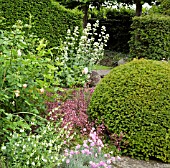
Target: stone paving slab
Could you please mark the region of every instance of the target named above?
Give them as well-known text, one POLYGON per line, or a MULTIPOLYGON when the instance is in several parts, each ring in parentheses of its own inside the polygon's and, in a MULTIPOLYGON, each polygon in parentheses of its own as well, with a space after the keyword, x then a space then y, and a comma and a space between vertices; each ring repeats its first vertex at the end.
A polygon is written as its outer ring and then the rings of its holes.
POLYGON ((148 161, 139 160, 128 157, 123 157, 122 155, 121 160, 121 161, 116 162, 114 166, 114 168, 170 168, 170 164, 169 163, 165 163, 159 162, 154 160, 148 161))

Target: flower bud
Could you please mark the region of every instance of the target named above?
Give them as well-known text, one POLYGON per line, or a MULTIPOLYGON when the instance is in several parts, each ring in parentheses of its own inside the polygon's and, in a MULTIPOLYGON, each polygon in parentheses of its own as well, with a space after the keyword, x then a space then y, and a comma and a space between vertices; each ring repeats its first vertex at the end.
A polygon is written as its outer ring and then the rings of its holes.
POLYGON ((27 86, 27 84, 23 84, 23 88, 26 88, 27 86))
POLYGON ((15 90, 14 92, 16 97, 19 97, 20 95, 20 91, 19 90, 15 90))
POLYGON ((82 74, 88 74, 88 67, 86 67, 82 70, 82 74))
POLYGON ((17 52, 18 56, 21 56, 22 54, 20 48, 17 52))
POLYGON ((44 93, 45 89, 44 91, 44 88, 41 88, 40 91, 42 93, 44 93))

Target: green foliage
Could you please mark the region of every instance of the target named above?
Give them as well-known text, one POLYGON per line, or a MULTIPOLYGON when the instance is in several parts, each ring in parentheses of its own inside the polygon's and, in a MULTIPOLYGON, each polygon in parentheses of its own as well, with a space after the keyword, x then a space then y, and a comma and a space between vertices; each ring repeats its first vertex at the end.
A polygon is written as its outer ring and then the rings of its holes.
POLYGON ((0 132, 0 142, 6 141, 12 131, 17 131, 21 128, 26 128, 30 126, 23 120, 26 119, 29 121, 29 117, 28 113, 44 115, 46 110, 45 102, 53 100, 53 97, 46 94, 49 92, 53 93, 53 92, 58 90, 58 79, 55 74, 57 69, 49 57, 52 51, 46 49, 46 42, 44 39, 40 40, 32 34, 26 33, 25 34, 24 29, 30 29, 30 25, 23 25, 21 21, 18 21, 11 29, 11 31, 1 30, 0 39, 0 119, 1 117, 0 124, 1 129, 0 132))
POLYGON ((58 84, 57 78, 54 77, 54 73, 57 68, 52 65, 51 59, 43 57, 50 54, 50 50, 45 50, 46 44, 45 39, 40 40, 35 37, 31 34, 28 34, 29 38, 28 38, 23 30, 27 25, 23 26, 21 21, 18 21, 16 25, 13 26, 12 31, 1 30, 0 39, 0 85, 0 108, 6 110, 4 111, 9 113, 20 112, 32 112, 37 113, 41 112, 45 110, 44 100, 48 97, 43 93, 45 88, 45 92, 50 91, 52 86, 57 86, 58 84))
POLYGON ((78 6, 80 6, 92 4, 94 5, 105 2, 105 0, 98 0, 96 3, 96 0, 78 0, 80 1, 74 0, 56 0, 59 2, 63 5, 69 8, 74 8, 78 6))
POLYGON ((101 7, 99 11, 95 8, 91 9, 89 12, 91 19, 89 19, 89 22, 93 24, 96 19, 99 19, 100 23, 100 26, 104 26, 106 27, 106 31, 109 35, 110 37, 108 41, 106 49, 113 51, 123 52, 124 53, 128 53, 129 51, 129 47, 128 42, 130 39, 130 26, 132 22, 132 19, 135 14, 135 11, 130 9, 123 8, 123 7, 119 9, 115 9, 103 7, 101 7))
POLYGON ((123 142, 121 145, 122 152, 127 155, 131 155, 133 157, 147 160, 151 157, 157 158, 165 162, 170 162, 170 152, 169 154, 170 146, 170 96, 170 66, 167 62, 163 61, 146 60, 144 59, 137 60, 135 59, 129 63, 119 66, 115 68, 99 83, 94 92, 92 96, 90 104, 88 110, 89 117, 93 120, 98 119, 99 123, 105 122, 104 123, 110 132, 119 134, 121 131, 124 135, 123 142))
POLYGON ((170 16, 170 1, 168 0, 162 0, 160 6, 160 10, 161 10, 163 14, 168 15, 170 16))
MULTIPOLYGON (((11 29, 11 31, 1 30, 0 39, 0 105, 0 127, 3 128, 0 132, 0 143, 5 142, 9 137, 11 132, 14 131, 18 132, 21 128, 25 128, 29 127, 28 122, 30 118, 30 114, 40 114, 42 117, 46 111, 46 102, 54 101, 54 97, 58 98, 55 92, 60 90, 60 86, 66 87, 67 86, 71 87, 84 84, 87 80, 90 68, 103 56, 103 49, 108 37, 105 33, 104 26, 101 32, 102 34, 98 42, 94 42, 94 36, 89 37, 91 29, 91 25, 89 23, 87 29, 84 30, 80 39, 77 26, 72 36, 70 29, 64 43, 56 49, 59 54, 57 58, 52 54, 52 49, 46 49, 47 42, 44 39, 40 40, 32 34, 28 33, 31 29, 30 25, 23 25, 21 21, 18 21, 11 29)), ((96 22, 92 36, 95 32, 95 27, 99 25, 96 22)))
POLYGON ((62 154, 65 147, 69 147, 68 146, 64 144, 69 144, 70 140, 73 138, 74 134, 70 136, 70 132, 64 128, 61 127, 62 120, 59 120, 54 123, 41 118, 34 120, 30 125, 35 126, 33 125, 37 126, 40 125, 38 129, 34 130, 35 133, 30 132, 31 131, 27 129, 20 129, 20 132, 13 132, 10 137, 9 141, 3 144, 2 143, 1 150, 1 160, 3 156, 3 162, 6 163, 6 168, 11 167, 15 168, 22 167, 26 168, 31 167, 44 167, 51 168, 55 166, 57 166, 57 167, 65 160, 65 156, 62 154))
POLYGON ((144 58, 158 60, 166 59, 167 61, 170 57, 170 18, 169 16, 159 15, 145 15, 147 16, 138 17, 134 17, 133 21, 132 26, 133 31, 131 32, 132 34, 131 40, 129 41, 130 47, 130 56, 133 58, 144 58))
MULTIPOLYGON (((30 121, 32 121, 28 115, 30 115, 30 113, 21 113, 17 113, 13 114, 4 112, 5 111, 1 109, 0 111, 1 121, 0 119, 0 124, 1 128, 4 128, 0 130, 0 144, 2 144, 2 143, 7 141, 8 140, 10 136, 12 131, 18 132, 22 129, 32 130, 31 129, 31 128, 29 124, 30 121), (28 117, 24 117, 25 114, 28 117), (21 115, 21 114, 24 116, 22 118, 21 115)), ((32 113, 31 115, 33 115, 32 113)))
MULTIPOLYGON (((7 26, 10 26, 15 24, 17 20, 21 20, 25 23, 29 23, 30 19, 33 25, 33 29, 31 29, 32 33, 36 34, 39 38, 44 38, 49 41, 49 45, 48 43, 49 48, 52 47, 58 46, 60 43, 60 39, 64 40, 65 37, 69 28, 72 30, 76 26, 82 27, 82 13, 77 10, 72 10, 66 9, 62 6, 57 3, 58 2, 54 2, 51 0, 40 0, 42 1, 36 0, 25 0, 27 1, 19 0, 15 1, 5 0, 0 0, 0 12, 1 10, 0 16, 1 16, 5 17, 7 22, 7 26)), ((2 27, 5 28, 6 30, 6 27, 2 27)))
POLYGON ((160 0, 157 2, 161 4, 158 6, 153 6, 150 11, 150 12, 155 13, 160 13, 164 15, 169 15, 170 17, 170 1, 168 0, 160 0))

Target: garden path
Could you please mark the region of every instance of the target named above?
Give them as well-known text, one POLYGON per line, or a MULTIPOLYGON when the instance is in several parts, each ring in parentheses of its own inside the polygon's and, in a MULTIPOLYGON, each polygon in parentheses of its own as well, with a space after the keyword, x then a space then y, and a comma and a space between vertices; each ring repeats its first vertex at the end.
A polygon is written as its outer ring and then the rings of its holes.
POLYGON ((170 164, 164 163, 154 160, 146 161, 134 159, 129 157, 121 156, 121 161, 115 163, 115 168, 170 168, 170 164))

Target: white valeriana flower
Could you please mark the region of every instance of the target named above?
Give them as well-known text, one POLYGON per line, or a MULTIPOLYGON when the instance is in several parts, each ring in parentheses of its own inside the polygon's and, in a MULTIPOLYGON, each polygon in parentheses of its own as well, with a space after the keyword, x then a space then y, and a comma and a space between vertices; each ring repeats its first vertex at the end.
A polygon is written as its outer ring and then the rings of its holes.
POLYGON ((90 27, 92 25, 89 23, 87 23, 87 27, 90 27))
POLYGON ((41 88, 40 91, 42 93, 44 93, 45 89, 44 91, 44 88, 41 88))
POLYGON ((17 52, 18 56, 21 56, 22 54, 20 48, 17 52))
POLYGON ((35 162, 30 163, 34 166, 35 166, 35 162))
POLYGON ((20 96, 20 91, 19 90, 15 90, 14 92, 17 98, 18 97, 20 96))
POLYGON ((71 32, 70 28, 69 30, 68 28, 67 33, 70 34, 71 32))
POLYGON ((88 74, 88 67, 86 67, 82 70, 82 74, 88 74))
POLYGON ((24 130, 22 129, 20 129, 20 132, 24 132, 24 130))
POLYGON ((106 31, 106 27, 104 26, 102 26, 102 30, 105 31, 106 31))
POLYGON ((97 46, 100 44, 98 42, 93 42, 95 43, 92 45, 97 46))
POLYGON ((44 158, 41 159, 45 162, 46 162, 48 161, 44 158))
POLYGON ((6 150, 6 146, 2 146, 1 149, 2 150, 6 150))
POLYGON ((23 84, 23 88, 26 88, 27 86, 27 84, 23 84))
POLYGON ((79 40, 84 40, 88 38, 85 36, 81 36, 81 39, 79 40))
POLYGON ((13 100, 12 105, 15 106, 15 101, 14 102, 13 100))

